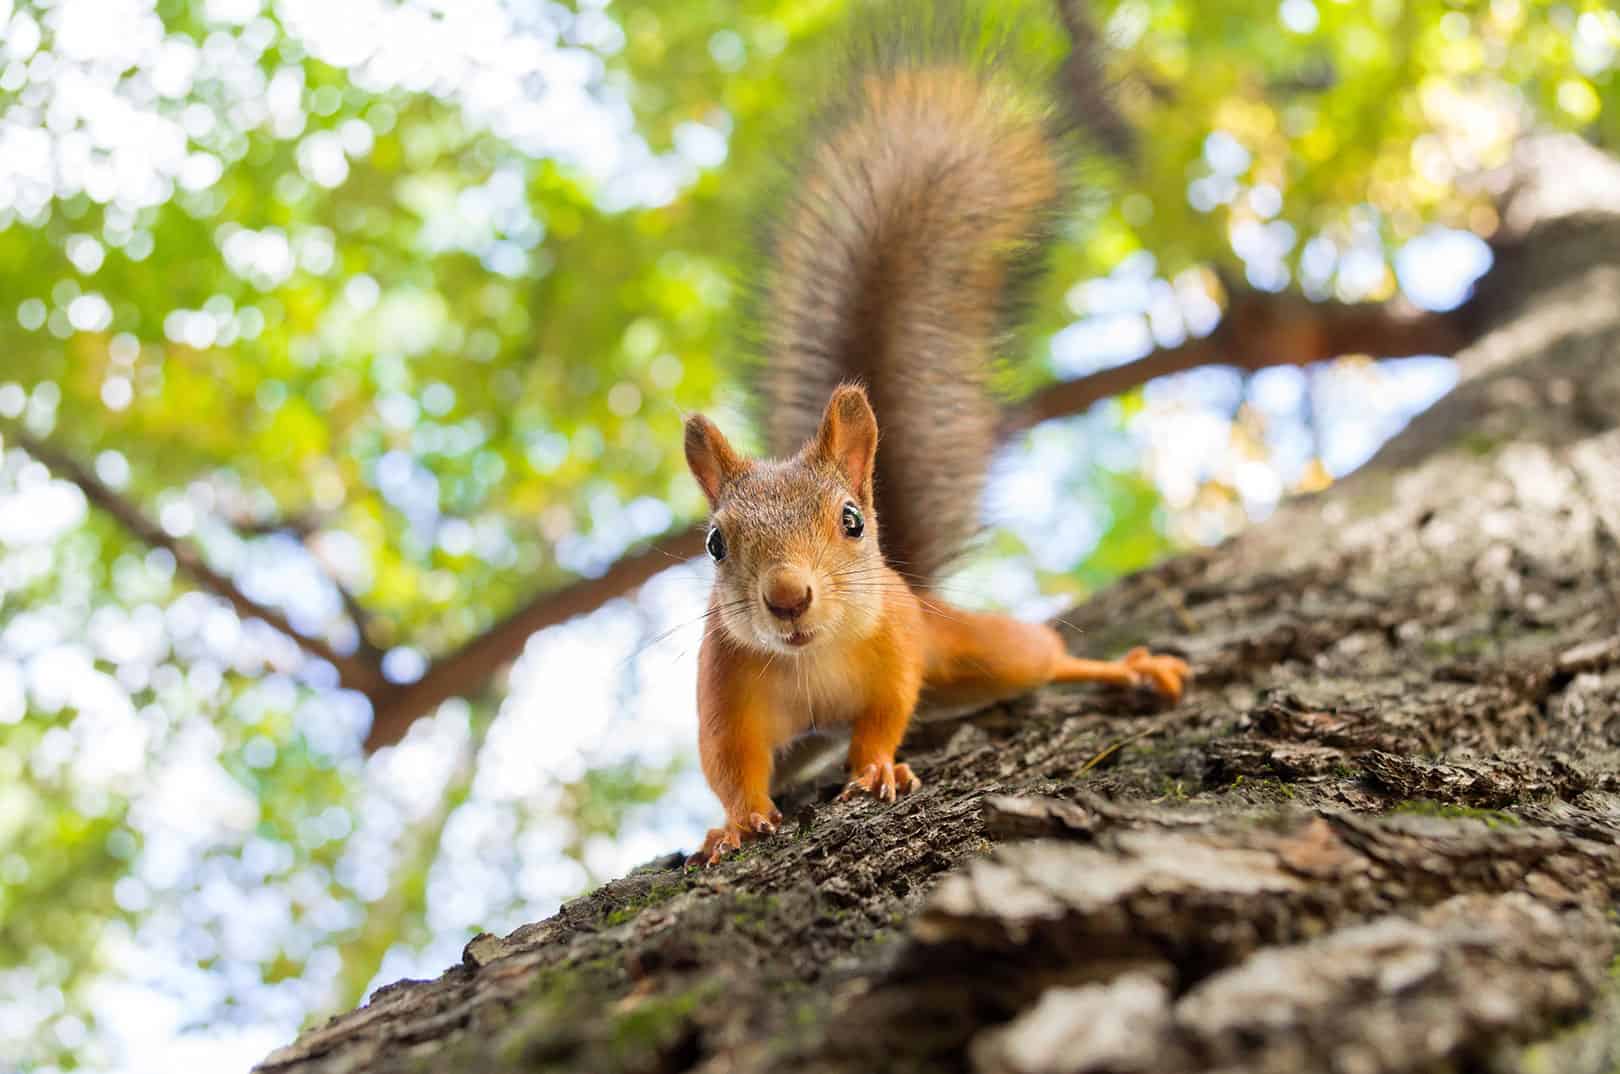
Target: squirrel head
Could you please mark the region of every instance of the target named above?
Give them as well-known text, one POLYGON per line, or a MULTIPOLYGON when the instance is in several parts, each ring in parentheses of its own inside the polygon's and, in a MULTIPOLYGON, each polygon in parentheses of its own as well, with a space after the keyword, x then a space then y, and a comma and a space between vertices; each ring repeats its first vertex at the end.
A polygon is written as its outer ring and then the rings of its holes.
POLYGON ((878 436, 876 419, 863 388, 846 385, 836 389, 827 405, 817 435, 794 456, 780 460, 750 460, 738 454, 712 422, 698 414, 685 425, 685 456, 712 509, 707 549, 716 567, 714 605, 719 628, 737 643, 770 653, 797 654, 832 644, 856 642, 872 634, 882 614, 884 587, 895 584, 884 569, 873 502, 873 469, 878 436))

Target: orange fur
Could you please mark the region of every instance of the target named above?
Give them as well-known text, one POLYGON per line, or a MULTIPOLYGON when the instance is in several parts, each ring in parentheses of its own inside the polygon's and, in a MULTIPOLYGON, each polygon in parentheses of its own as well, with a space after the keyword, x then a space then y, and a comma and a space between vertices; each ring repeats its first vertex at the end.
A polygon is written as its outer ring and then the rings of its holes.
POLYGON ((850 734, 848 761, 852 789, 891 799, 920 784, 907 767, 893 762, 920 695, 957 702, 983 702, 1020 694, 1053 682, 1094 682, 1119 686, 1149 685, 1171 700, 1178 698, 1188 669, 1179 659, 1136 651, 1120 661, 1085 660, 1069 655, 1059 633, 1045 625, 960 609, 913 591, 898 574, 886 568, 882 613, 872 633, 837 646, 781 660, 731 640, 717 623, 710 626, 703 643, 699 666, 700 752, 704 774, 726 811, 727 825, 713 830, 694 859, 708 863, 753 836, 770 833, 780 815, 768 794, 774 754, 800 733, 848 727, 850 734), (782 719, 779 699, 799 691, 816 720, 782 719), (829 686, 816 671, 798 666, 800 660, 812 660, 837 670, 838 682, 829 686), (772 820, 768 829, 758 823, 759 817, 772 820))
POLYGON ((712 508, 709 546, 718 563, 698 672, 699 742, 704 774, 726 811, 726 824, 711 831, 694 860, 712 862, 750 837, 772 833, 780 818, 769 792, 774 753, 801 733, 848 728, 850 793, 893 799, 921 783, 895 756, 920 695, 983 702, 1057 681, 1144 685, 1178 697, 1186 664, 1136 650, 1119 662, 1076 659, 1050 627, 952 608, 926 591, 979 525, 979 494, 997 437, 998 410, 988 390, 990 363, 1007 338, 1018 296, 1053 233, 1067 185, 1056 108, 976 50, 988 28, 931 22, 938 5, 918 4, 918 37, 888 42, 845 82, 801 160, 794 192, 780 212, 764 286, 762 389, 766 433, 778 460, 747 460, 701 415, 686 423, 686 460, 712 508), (878 462, 879 416, 887 439, 878 462))
POLYGON ((848 529, 848 508, 870 510, 872 464, 877 442, 876 421, 861 389, 845 386, 829 401, 818 436, 789 460, 774 463, 741 461, 715 427, 696 417, 688 444, 695 473, 717 476, 711 493, 716 529, 726 538, 698 663, 699 747, 704 774, 726 812, 726 824, 711 831, 694 860, 712 862, 750 837, 773 833, 781 815, 768 794, 775 752, 802 733, 844 728, 849 732, 850 789, 890 800, 921 785, 919 779, 895 757, 921 693, 946 700, 981 702, 1021 693, 1055 681, 1150 686, 1174 700, 1188 669, 1181 661, 1136 650, 1120 661, 1083 660, 1069 655, 1059 634, 1049 626, 960 609, 917 591, 882 559, 877 540, 878 519, 866 514, 858 535, 848 529), (784 574, 809 588, 809 599, 788 612, 772 596, 784 574))

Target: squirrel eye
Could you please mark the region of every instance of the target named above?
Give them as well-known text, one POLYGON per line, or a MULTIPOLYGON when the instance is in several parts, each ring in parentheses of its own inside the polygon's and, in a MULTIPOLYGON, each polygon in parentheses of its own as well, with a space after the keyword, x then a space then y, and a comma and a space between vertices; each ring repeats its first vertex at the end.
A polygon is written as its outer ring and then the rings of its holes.
POLYGON ((714 561, 718 562, 724 559, 727 553, 726 541, 718 527, 711 527, 706 540, 706 549, 714 561))
POLYGON ((858 507, 852 503, 845 503, 842 512, 842 523, 843 531, 848 538, 855 539, 860 538, 864 531, 864 519, 858 507))

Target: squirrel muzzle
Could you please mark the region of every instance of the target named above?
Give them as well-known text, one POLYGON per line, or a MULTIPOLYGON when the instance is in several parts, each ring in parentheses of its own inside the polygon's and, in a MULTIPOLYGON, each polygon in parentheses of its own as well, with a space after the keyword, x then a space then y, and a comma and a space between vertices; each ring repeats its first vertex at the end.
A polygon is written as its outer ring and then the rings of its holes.
POLYGON ((767 609, 774 618, 789 622, 799 620, 809 608, 814 598, 814 584, 807 573, 795 566, 779 566, 767 572, 762 579, 762 598, 767 609))

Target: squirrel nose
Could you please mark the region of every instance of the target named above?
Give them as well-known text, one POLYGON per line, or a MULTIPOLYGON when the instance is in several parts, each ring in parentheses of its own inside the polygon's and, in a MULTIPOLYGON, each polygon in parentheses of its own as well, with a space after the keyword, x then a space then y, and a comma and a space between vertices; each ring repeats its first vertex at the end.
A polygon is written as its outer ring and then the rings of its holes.
POLYGON ((813 590, 807 577, 797 569, 778 569, 766 579, 762 594, 764 602, 771 615, 782 620, 793 620, 799 618, 809 607, 813 598, 813 590))

